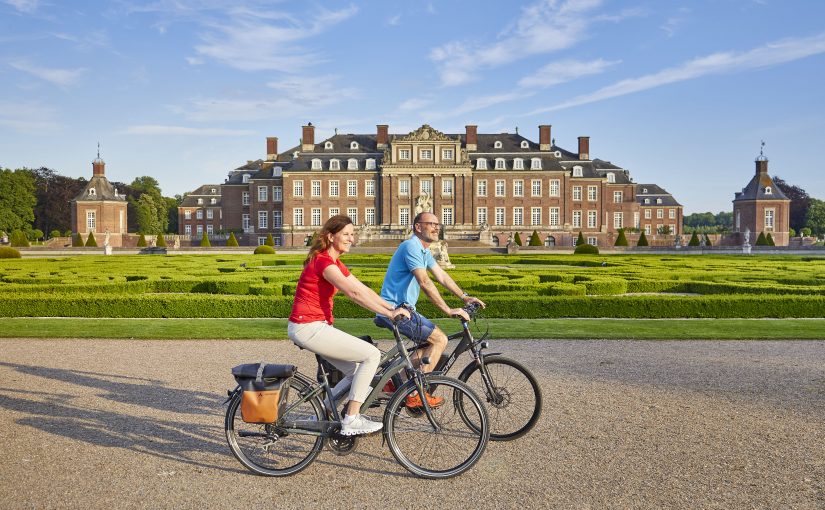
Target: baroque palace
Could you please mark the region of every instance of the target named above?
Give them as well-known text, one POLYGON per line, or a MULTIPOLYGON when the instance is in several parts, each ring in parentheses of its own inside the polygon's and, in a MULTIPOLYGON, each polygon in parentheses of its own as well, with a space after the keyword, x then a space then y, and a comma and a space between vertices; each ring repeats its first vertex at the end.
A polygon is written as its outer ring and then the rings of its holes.
POLYGON ((579 136, 577 153, 556 146, 549 125, 538 126, 538 144, 517 133, 479 134, 475 125, 468 125, 464 134, 445 134, 425 124, 409 134, 390 134, 388 125, 378 125, 375 134, 337 134, 316 144, 314 125, 303 126, 301 144, 279 154, 277 137, 266 138, 267 156, 233 170, 223 184, 203 185, 185 198, 179 210, 179 234, 197 236, 232 230, 243 234, 238 241, 250 245, 262 244, 271 233, 277 246, 304 246, 328 217, 343 213, 353 219, 360 243, 378 243, 406 239, 416 212, 431 211, 441 219, 444 239, 504 246, 518 233, 525 246, 535 230, 544 246, 573 246, 580 231, 589 244, 613 245, 620 229, 636 228, 655 238, 661 235, 672 245, 674 235, 682 235, 682 206, 665 190, 657 185, 633 183, 628 171, 609 162, 590 158, 589 137, 579 136))

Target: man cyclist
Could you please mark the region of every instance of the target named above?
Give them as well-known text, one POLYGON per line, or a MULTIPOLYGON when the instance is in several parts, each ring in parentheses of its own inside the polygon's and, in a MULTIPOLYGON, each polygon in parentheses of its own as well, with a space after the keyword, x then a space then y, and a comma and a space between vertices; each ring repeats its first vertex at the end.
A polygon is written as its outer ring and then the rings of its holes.
MULTIPOLYGON (((428 249, 429 245, 438 240, 440 225, 435 215, 429 212, 422 212, 415 216, 413 223, 413 236, 400 244, 392 257, 388 267, 380 294, 381 298, 394 307, 400 306, 405 304, 412 308, 411 317, 398 322, 398 330, 417 344, 416 359, 420 360, 425 356, 429 357, 430 363, 421 367, 423 372, 431 372, 435 367, 448 342, 446 334, 428 319, 415 311, 415 305, 422 290, 429 300, 447 316, 458 316, 469 321, 467 313, 461 308, 452 308, 445 302, 429 275, 428 270, 436 281, 466 304, 475 303, 482 307, 486 306, 482 301, 465 293, 444 270, 439 266, 428 249)), ((406 406, 413 408, 422 406, 421 397, 413 393, 407 399, 406 406)), ((381 327, 392 328, 388 318, 380 314, 375 317, 375 324, 381 327)), ((443 403, 443 398, 427 394, 429 406, 437 407, 443 403)))

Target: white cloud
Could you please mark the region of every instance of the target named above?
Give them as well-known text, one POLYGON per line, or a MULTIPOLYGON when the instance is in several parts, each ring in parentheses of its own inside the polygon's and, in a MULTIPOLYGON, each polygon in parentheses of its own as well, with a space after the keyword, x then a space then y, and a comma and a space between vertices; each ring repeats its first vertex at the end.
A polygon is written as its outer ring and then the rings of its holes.
POLYGON ((399 25, 401 20, 402 16, 401 14, 398 14, 391 17, 387 20, 387 24, 391 26, 395 26, 399 25))
POLYGON ((204 43, 194 47, 198 54, 214 59, 231 67, 247 71, 268 70, 276 70, 292 73, 321 62, 323 56, 294 44, 321 34, 354 15, 357 11, 357 7, 351 6, 337 11, 322 9, 311 12, 315 16, 306 21, 286 13, 253 11, 242 8, 233 9, 227 13, 228 19, 213 20, 205 24, 209 31, 201 35, 204 43))
POLYGON ((519 85, 523 87, 539 87, 543 88, 571 81, 580 77, 602 73, 607 68, 620 63, 620 61, 606 61, 601 59, 585 62, 570 60, 557 61, 546 65, 536 71, 533 75, 524 77, 519 81, 519 85))
POLYGON ((59 130, 60 126, 55 117, 55 112, 53 108, 44 105, 38 102, 26 101, 16 102, 0 101, 0 125, 8 128, 17 132, 28 134, 40 134, 44 132, 51 132, 59 130))
POLYGON ((179 126, 157 125, 138 125, 134 126, 130 126, 121 132, 125 134, 144 135, 158 135, 203 136, 248 136, 252 135, 256 132, 252 130, 237 130, 218 128, 198 128, 179 126))
POLYGON ((419 97, 417 98, 411 98, 404 101, 399 105, 398 109, 405 112, 410 111, 419 110, 433 104, 435 98, 431 97, 419 97))
POLYGON ((689 61, 679 66, 668 68, 652 74, 620 81, 591 93, 582 95, 562 103, 533 111, 529 115, 568 108, 634 93, 673 83, 694 79, 707 75, 731 73, 770 67, 814 55, 825 53, 825 33, 806 38, 787 39, 770 43, 746 52, 726 52, 716 53, 689 61))
POLYGON ((25 60, 16 60, 9 63, 10 66, 20 71, 22 71, 59 86, 67 86, 75 84, 85 70, 85 68, 70 69, 50 68, 41 67, 30 63, 25 60))
POLYGON ((275 82, 268 82, 267 86, 279 92, 279 98, 290 102, 314 106, 324 106, 341 102, 358 97, 358 91, 354 88, 337 86, 337 77, 330 75, 313 77, 292 77, 275 82))
POLYGON ((39 0, 5 0, 5 3, 12 6, 16 9, 21 12, 30 13, 36 11, 39 5, 39 0))
POLYGON ((589 12, 601 5, 601 0, 543 0, 522 9, 521 17, 503 31, 497 43, 475 46, 465 42, 454 41, 432 50, 430 57, 440 68, 442 84, 448 86, 460 85, 474 80, 478 71, 507 64, 534 55, 557 51, 573 46, 587 35, 589 24, 595 19, 589 12))

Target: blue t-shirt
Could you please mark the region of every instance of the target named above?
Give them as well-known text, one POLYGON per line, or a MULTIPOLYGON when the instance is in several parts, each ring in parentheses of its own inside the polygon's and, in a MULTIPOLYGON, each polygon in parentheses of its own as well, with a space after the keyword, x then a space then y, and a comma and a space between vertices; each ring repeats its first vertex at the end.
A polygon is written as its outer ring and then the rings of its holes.
POLYGON ((406 303, 414 308, 420 294, 420 286, 412 271, 419 268, 427 269, 437 264, 428 248, 424 248, 418 237, 414 236, 401 243, 391 259, 385 276, 380 295, 384 300, 395 306, 406 303))

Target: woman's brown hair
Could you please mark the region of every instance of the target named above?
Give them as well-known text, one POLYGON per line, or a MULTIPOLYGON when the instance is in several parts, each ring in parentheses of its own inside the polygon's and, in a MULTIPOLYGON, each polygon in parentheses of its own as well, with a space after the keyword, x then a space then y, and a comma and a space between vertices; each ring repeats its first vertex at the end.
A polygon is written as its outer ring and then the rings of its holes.
POLYGON ((352 224, 352 220, 347 215, 335 215, 328 219, 318 233, 314 237, 307 257, 304 263, 304 267, 320 252, 327 250, 331 244, 328 235, 330 234, 335 235, 348 225, 352 224))

